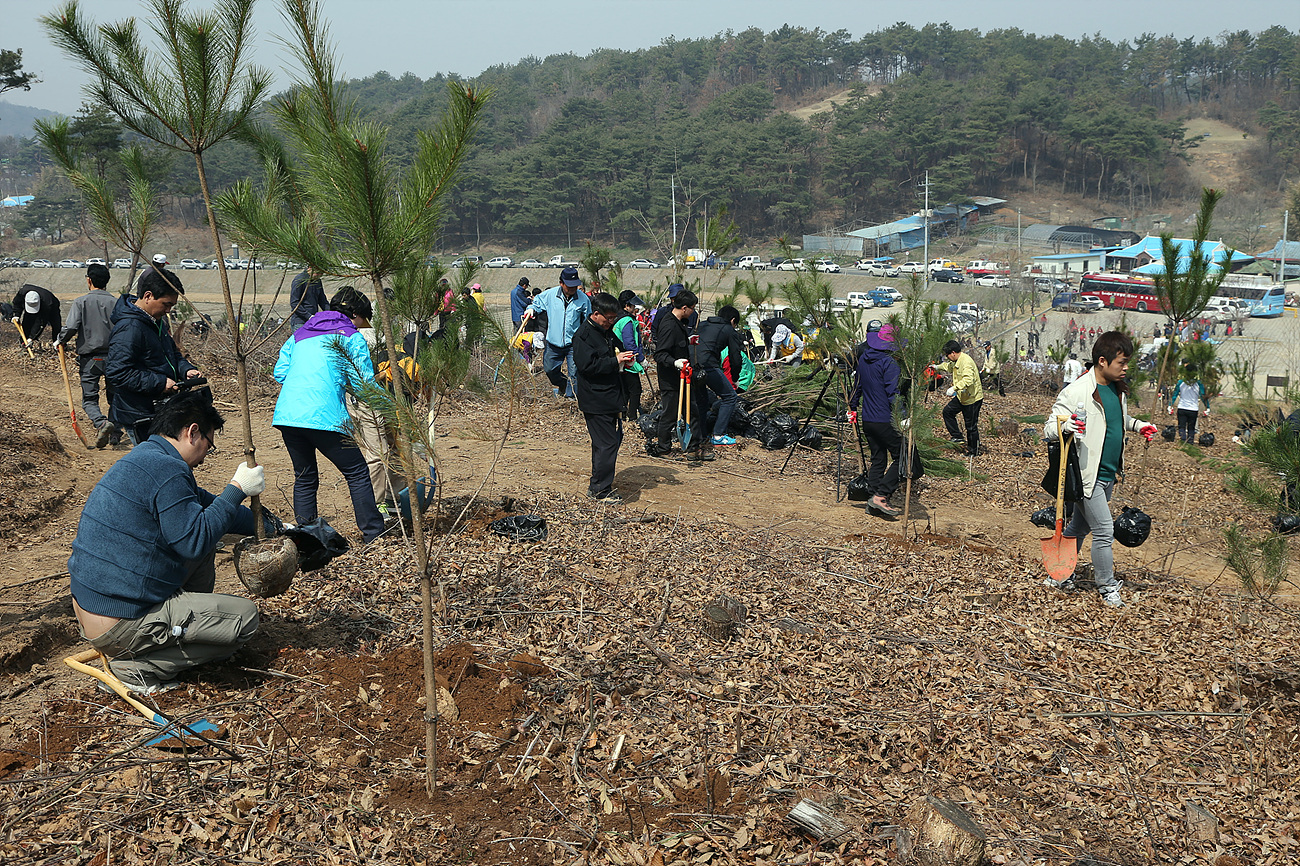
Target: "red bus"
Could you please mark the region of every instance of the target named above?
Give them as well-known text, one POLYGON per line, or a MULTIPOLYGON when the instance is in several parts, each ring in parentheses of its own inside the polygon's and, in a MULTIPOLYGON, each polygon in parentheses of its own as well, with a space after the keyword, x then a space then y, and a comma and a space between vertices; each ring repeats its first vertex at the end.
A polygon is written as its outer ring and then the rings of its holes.
POLYGON ((1144 312, 1165 312, 1164 305, 1155 292, 1154 282, 1150 279, 1115 273, 1087 273, 1080 280, 1079 293, 1096 295, 1106 307, 1144 312))

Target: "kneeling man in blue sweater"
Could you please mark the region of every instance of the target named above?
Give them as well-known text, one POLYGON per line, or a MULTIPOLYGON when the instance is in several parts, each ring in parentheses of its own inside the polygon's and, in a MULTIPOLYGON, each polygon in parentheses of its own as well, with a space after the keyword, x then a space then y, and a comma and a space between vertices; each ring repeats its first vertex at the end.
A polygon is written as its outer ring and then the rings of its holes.
POLYGON ((225 423, 218 412, 201 394, 173 398, 152 420, 151 435, 113 465, 93 489, 83 509, 69 562, 74 609, 84 637, 110 659, 111 670, 133 690, 146 694, 167 689, 178 674, 194 666, 229 657, 258 631, 258 606, 247 598, 215 593, 214 553, 225 533, 254 534, 253 512, 241 504, 246 496, 260 495, 265 486, 263 469, 240 464, 229 484, 217 496, 197 486, 193 471, 214 447, 213 438, 225 423))

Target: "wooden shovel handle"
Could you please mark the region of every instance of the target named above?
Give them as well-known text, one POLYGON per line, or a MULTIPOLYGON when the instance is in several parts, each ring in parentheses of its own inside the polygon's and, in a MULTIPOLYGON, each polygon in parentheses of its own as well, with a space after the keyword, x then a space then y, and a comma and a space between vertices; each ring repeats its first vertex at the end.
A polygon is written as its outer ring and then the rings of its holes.
POLYGON ((1067 455, 1063 429, 1064 421, 1070 416, 1059 415, 1055 417, 1058 425, 1058 436, 1060 460, 1058 476, 1058 487, 1056 501, 1056 513, 1058 525, 1062 524, 1064 513, 1064 487, 1066 475, 1067 455))
POLYGON ((107 659, 97 650, 93 648, 65 658, 64 663, 75 670, 88 674, 103 682, 135 709, 147 720, 156 724, 165 724, 156 712, 135 698, 123 682, 108 670, 107 659), (105 666, 102 670, 86 664, 98 657, 105 666))

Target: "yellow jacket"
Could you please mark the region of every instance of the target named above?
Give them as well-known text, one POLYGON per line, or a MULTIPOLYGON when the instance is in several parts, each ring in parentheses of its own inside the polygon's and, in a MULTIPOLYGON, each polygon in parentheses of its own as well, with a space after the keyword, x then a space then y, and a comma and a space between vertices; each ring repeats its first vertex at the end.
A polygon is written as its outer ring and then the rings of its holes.
POLYGON ((970 405, 983 399, 983 395, 979 372, 972 358, 964 352, 960 352, 955 362, 946 361, 935 365, 935 369, 941 370, 952 373, 952 385, 956 390, 956 395, 961 405, 970 405))

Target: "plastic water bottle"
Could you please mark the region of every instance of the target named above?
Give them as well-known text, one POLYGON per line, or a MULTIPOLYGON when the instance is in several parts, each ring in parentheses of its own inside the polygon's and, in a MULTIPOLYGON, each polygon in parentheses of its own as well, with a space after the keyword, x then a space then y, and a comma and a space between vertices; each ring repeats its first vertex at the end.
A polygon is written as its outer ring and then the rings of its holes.
POLYGON ((1074 417, 1076 424, 1076 428, 1086 428, 1087 412, 1084 401, 1080 401, 1077 406, 1074 417))

